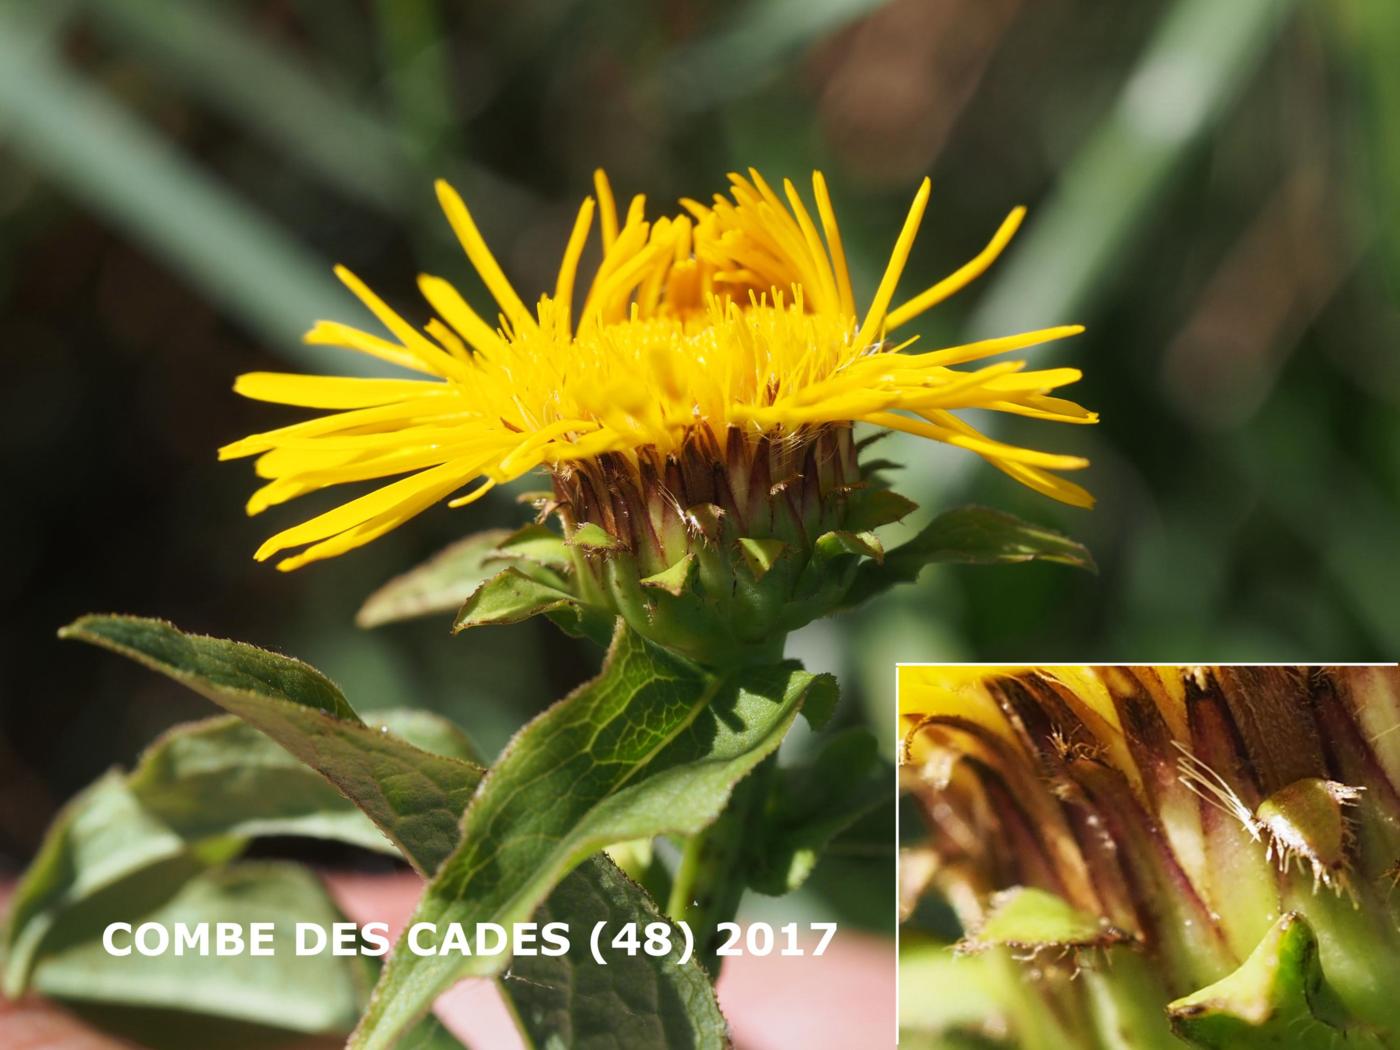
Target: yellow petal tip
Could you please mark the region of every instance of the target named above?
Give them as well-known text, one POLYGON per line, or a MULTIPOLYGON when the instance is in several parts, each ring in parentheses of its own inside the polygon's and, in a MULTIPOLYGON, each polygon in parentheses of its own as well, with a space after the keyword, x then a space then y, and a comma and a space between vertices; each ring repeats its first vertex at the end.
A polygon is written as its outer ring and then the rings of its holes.
POLYGON ((435 193, 440 203, 445 208, 462 202, 460 196, 452 185, 446 179, 439 178, 434 181, 435 193))
POLYGON ((249 439, 245 438, 220 447, 217 451, 218 461, 226 461, 245 457, 261 450, 254 447, 249 439))

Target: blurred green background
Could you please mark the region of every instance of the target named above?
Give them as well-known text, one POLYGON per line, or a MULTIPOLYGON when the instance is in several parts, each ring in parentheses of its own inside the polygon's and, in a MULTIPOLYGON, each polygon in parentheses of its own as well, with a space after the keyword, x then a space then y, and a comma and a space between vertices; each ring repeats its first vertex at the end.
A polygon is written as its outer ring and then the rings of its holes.
MULTIPOLYGON (((655 209, 723 188, 725 171, 754 164, 770 178, 827 171, 859 285, 869 296, 919 178, 931 173, 936 193, 906 279, 908 291, 932 282, 978 250, 1012 204, 1031 205, 1028 227, 990 276, 924 321, 924 346, 1066 321, 1087 323, 1087 335, 1034 352, 1037 361, 1084 368, 1075 396, 1104 415, 1096 429, 997 424, 1001 435, 1093 458, 1094 512, 1065 509, 1018 487, 966 453, 890 438, 883 453, 906 464, 898 486, 924 505, 915 526, 941 507, 979 500, 1065 530, 1091 545, 1102 571, 1095 577, 1054 566, 942 569, 856 616, 819 623, 792 640, 794 653, 844 678, 845 716, 893 737, 893 660, 1330 660, 1394 658, 1400 651, 1400 414, 1400 7, 1391 0, 893 0, 762 0, 758 3, 386 0, 0 0, 0 458, 4 471, 0 589, 0 873, 23 865, 61 800, 170 724, 211 710, 133 665, 57 643, 54 629, 85 611, 131 611, 298 654, 326 670, 361 708, 418 702, 457 719, 491 752, 523 721, 596 667, 596 656, 538 622, 451 638, 444 620, 359 632, 352 615, 372 588, 464 532, 524 518, 508 496, 458 512, 440 508, 366 549, 288 576, 250 561, 262 537, 314 510, 311 499, 255 521, 241 511, 254 482, 246 464, 216 464, 218 445, 294 417, 232 396, 232 377, 249 369, 362 367, 354 355, 302 346, 298 336, 319 316, 370 324, 329 272, 344 261, 411 317, 427 317, 412 284, 420 269, 451 276, 480 296, 434 204, 430 180, 443 174, 461 189, 520 289, 546 289, 592 168, 606 166, 620 193, 645 192, 655 209)), ((886 890, 852 888, 861 858, 836 856, 813 886, 839 909, 878 925, 892 915, 886 890)))

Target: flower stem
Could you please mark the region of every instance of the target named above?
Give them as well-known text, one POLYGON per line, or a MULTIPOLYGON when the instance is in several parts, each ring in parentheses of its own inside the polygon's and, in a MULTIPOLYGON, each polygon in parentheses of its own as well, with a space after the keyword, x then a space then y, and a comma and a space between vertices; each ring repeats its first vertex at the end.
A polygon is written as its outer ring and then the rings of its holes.
POLYGON ((734 920, 746 885, 747 849, 756 838, 778 759, 775 753, 769 756, 735 787, 728 806, 713 824, 688 839, 673 883, 667 910, 672 919, 685 922, 694 933, 696 956, 714 981, 718 979, 722 958, 716 953, 722 942, 718 924, 734 920))

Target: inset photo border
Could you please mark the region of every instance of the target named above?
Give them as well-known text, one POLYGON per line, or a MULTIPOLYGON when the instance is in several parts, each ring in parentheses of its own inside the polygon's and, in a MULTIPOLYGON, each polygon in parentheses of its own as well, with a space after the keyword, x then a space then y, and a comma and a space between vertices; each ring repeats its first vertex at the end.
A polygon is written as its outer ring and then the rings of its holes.
POLYGON ((1382 1045, 1400 1029, 1400 1005, 1392 983, 1400 962, 1400 673, 1396 665, 1019 665, 902 663, 897 667, 900 789, 900 1034, 902 1046, 1183 1047, 1382 1045))

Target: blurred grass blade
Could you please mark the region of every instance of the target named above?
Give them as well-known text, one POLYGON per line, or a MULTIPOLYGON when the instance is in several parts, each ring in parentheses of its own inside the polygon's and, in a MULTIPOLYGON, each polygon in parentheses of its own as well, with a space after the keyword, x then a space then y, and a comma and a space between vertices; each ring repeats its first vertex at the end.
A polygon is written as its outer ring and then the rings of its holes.
POLYGON ((1337 0, 1329 6, 1336 20, 1342 45, 1346 49, 1340 60, 1350 66, 1360 101, 1360 127, 1352 130, 1351 141, 1363 185, 1356 198, 1366 204, 1352 219, 1358 235, 1365 239, 1376 233, 1381 261, 1392 295, 1400 293, 1400 212, 1393 189, 1400 184, 1400 63, 1396 59, 1396 45, 1400 38, 1400 5, 1391 0, 1337 0))
POLYGON ((387 81, 397 111, 399 139, 405 151, 425 166, 438 167, 453 151, 453 135, 456 124, 452 102, 448 36, 443 30, 439 6, 435 0, 379 0, 376 4, 377 22, 387 81))
MULTIPOLYGON (((1111 287, 1110 268, 1141 243, 1148 216, 1178 167, 1229 108, 1251 78, 1296 0, 1176 0, 1159 24, 1110 109, 1063 172, 1047 201, 1035 210, 1028 230, 1010 251, 967 324, 966 335, 972 339, 1071 319, 1086 323, 1111 287)), ((903 476, 903 491, 922 505, 933 502, 938 471, 910 469, 903 476)), ((911 444, 907 462, 916 469, 938 451, 911 444)), ((989 427, 993 435, 1004 428, 1000 419, 989 427)))
POLYGON ((199 171, 161 138, 100 91, 84 83, 57 60, 47 40, 14 4, 0 4, 0 142, 112 223, 119 226, 259 336, 275 344, 301 365, 367 375, 378 371, 367 357, 305 346, 299 338, 314 318, 356 316, 352 299, 331 280, 329 266, 280 231, 271 221, 199 171))
POLYGON ((1063 319, 1087 320, 1110 267, 1119 261, 1189 150, 1216 124, 1252 77, 1296 0, 1177 0, 1162 22, 1112 108, 1061 176, 1057 189, 1039 210, 1020 245, 1012 252, 970 323, 970 337, 1050 323, 1063 319))
POLYGON ((363 202, 401 212, 410 211, 426 182, 406 164, 395 133, 343 84, 334 84, 312 73, 302 57, 251 30, 235 13, 238 9, 196 0, 172 4, 154 0, 85 0, 91 27, 167 73, 177 89, 191 92, 278 147, 282 155, 301 163, 339 190, 363 202))
POLYGON ((788 67, 784 60, 806 43, 854 21, 880 5, 880 0, 768 0, 743 7, 726 28, 692 43, 667 56, 660 79, 660 89, 669 110, 698 111, 748 93, 772 74, 788 67))

